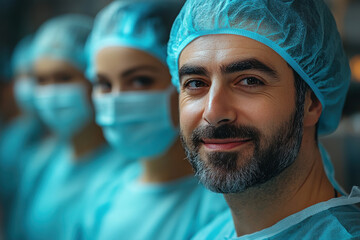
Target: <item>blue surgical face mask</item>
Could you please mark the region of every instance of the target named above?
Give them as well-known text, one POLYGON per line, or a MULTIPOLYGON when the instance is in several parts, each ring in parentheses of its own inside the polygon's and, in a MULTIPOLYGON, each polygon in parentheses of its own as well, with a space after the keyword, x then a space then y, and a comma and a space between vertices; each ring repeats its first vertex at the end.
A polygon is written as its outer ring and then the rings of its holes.
POLYGON ((86 126, 92 119, 93 112, 91 104, 88 98, 86 89, 82 84, 74 83, 69 83, 65 84, 54 84, 43 86, 37 86, 34 97, 36 109, 37 109, 41 118, 48 127, 58 136, 62 138, 70 138, 86 126))
POLYGON ((14 93, 16 101, 19 107, 24 111, 28 113, 32 113, 35 111, 34 100, 34 90, 35 92, 36 83, 34 78, 29 77, 27 78, 21 78, 15 81, 14 88, 14 93))
POLYGON ((148 159, 165 153, 174 143, 178 136, 178 128, 173 126, 170 111, 170 96, 175 90, 172 86, 164 91, 156 91, 146 92, 142 91, 134 92, 110 93, 107 94, 93 93, 93 97, 96 113, 96 121, 103 129, 104 134, 109 143, 125 156, 135 159, 144 158, 148 159))

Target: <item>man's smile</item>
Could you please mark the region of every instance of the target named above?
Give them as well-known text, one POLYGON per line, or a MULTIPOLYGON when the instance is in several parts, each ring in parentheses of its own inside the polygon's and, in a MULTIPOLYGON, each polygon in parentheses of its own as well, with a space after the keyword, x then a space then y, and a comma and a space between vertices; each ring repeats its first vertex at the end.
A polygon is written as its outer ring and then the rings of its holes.
POLYGON ((244 139, 241 139, 229 138, 227 139, 202 139, 201 141, 206 148, 211 150, 220 151, 232 150, 247 143, 251 141, 252 140, 248 138, 244 139))

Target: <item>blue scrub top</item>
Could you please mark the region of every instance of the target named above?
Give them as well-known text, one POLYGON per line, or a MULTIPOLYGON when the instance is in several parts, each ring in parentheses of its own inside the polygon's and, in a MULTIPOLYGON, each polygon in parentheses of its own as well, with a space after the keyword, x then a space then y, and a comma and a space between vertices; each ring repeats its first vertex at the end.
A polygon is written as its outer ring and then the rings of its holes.
POLYGON ((318 203, 299 212, 289 216, 270 227, 255 233, 238 237, 236 235, 235 227, 233 221, 230 210, 229 210, 215 220, 195 236, 193 240, 202 240, 207 239, 220 240, 256 240, 265 239, 269 240, 290 239, 313 240, 311 239, 323 240, 342 239, 340 240, 351 239, 360 239, 360 209, 353 204, 360 203, 360 187, 354 187, 350 195, 331 199, 325 202, 318 203))
POLYGON ((164 184, 152 184, 142 183, 137 179, 125 185, 113 190, 106 196, 106 200, 99 204, 93 212, 93 222, 82 229, 83 232, 79 235, 79 239, 84 239, 88 240, 93 239, 102 240, 129 239, 140 240, 144 239, 155 240, 180 240, 189 239, 199 230, 228 208, 222 194, 217 194, 209 191, 202 186, 194 176, 186 177, 164 184))
POLYGON ((1 130, 0 137, 0 189, 2 195, 6 195, 9 191, 13 191, 16 183, 18 182, 19 173, 20 169, 20 153, 26 148, 39 141, 43 135, 44 131, 40 122, 37 118, 29 116, 20 116, 15 119, 1 130))
POLYGON ((107 176, 113 174, 115 170, 120 174, 121 169, 126 167, 128 162, 123 159, 108 146, 102 146, 78 160, 74 161, 72 148, 69 144, 52 140, 48 140, 36 154, 30 154, 29 163, 24 170, 24 174, 21 187, 16 200, 16 205, 13 211, 10 227, 7 234, 7 239, 27 239, 46 240, 50 239, 55 240, 74 239, 75 233, 75 227, 84 212, 84 207, 87 200, 96 187, 101 187, 107 176))
POLYGON ((18 187, 22 167, 21 154, 23 151, 32 145, 39 142, 44 134, 44 130, 39 120, 35 117, 27 115, 18 117, 1 129, 0 138, 0 201, 3 205, 4 221, 7 221, 8 209, 12 207, 13 199, 18 187))

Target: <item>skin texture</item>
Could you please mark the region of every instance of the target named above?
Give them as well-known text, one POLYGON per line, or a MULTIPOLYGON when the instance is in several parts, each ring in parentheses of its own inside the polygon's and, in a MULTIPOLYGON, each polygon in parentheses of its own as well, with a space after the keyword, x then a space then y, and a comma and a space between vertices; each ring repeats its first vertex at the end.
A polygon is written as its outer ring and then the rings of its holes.
MULTIPOLYGON (((208 126, 217 127, 227 124, 251 126, 257 129, 260 133, 260 142, 276 134, 284 123, 288 122, 295 110, 296 94, 294 83, 294 76, 292 70, 284 60, 270 48, 254 40, 239 36, 231 35, 207 35, 199 38, 190 43, 182 52, 179 59, 180 91, 179 103, 180 109, 180 125, 185 144, 191 146, 191 136, 195 129, 208 126), (242 64, 241 70, 238 63, 245 61, 249 62, 255 60, 267 67, 257 65, 249 69, 242 64)), ((334 191, 326 176, 322 165, 320 153, 315 139, 316 125, 321 113, 322 106, 312 92, 308 91, 305 98, 303 120, 303 135, 300 148, 292 164, 274 177, 259 185, 249 187, 239 192, 224 195, 232 211, 233 218, 238 236, 255 232, 270 226, 282 219, 307 207, 334 197, 334 191)), ((254 141, 250 138, 233 136, 225 139, 201 139, 198 149, 201 161, 215 174, 226 174, 222 168, 220 172, 218 166, 210 163, 208 156, 212 153, 225 153, 234 152, 239 155, 234 161, 237 168, 241 169, 254 154, 254 141)))
MULTIPOLYGON (((109 47, 100 50, 95 59, 96 71, 97 78, 94 91, 104 94, 112 92, 117 93, 132 91, 144 91, 166 90, 171 84, 171 77, 168 68, 164 64, 154 57, 142 51, 136 49, 123 47, 109 47)), ((140 180, 143 182, 161 183, 177 179, 192 174, 192 170, 188 162, 184 161, 185 155, 179 139, 162 155, 147 161, 142 161, 144 170, 140 180)), ((171 97, 171 115, 174 126, 179 126, 178 103, 178 95, 175 90, 171 97)))
MULTIPOLYGON (((70 64, 64 61, 47 58, 41 58, 35 62, 35 66, 34 71, 35 76, 39 85, 59 84, 72 83, 78 83, 83 84, 87 91, 87 96, 89 101, 91 102, 91 96, 92 86, 81 71, 70 64)), ((97 126, 94 119, 76 134, 71 138, 74 149, 74 159, 77 160, 83 156, 104 144, 106 142, 103 136, 101 128, 97 126)))

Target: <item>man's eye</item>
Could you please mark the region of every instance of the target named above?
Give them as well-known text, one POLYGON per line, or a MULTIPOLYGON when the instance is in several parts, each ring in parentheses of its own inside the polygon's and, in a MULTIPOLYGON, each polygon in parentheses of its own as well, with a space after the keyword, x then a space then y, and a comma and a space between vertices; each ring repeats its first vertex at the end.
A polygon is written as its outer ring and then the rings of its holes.
POLYGON ((246 77, 248 78, 244 78, 240 81, 239 82, 240 85, 247 86, 255 86, 264 85, 264 83, 260 80, 254 77, 246 77))
POLYGON ((208 85, 202 81, 198 80, 192 80, 185 82, 184 87, 185 88, 191 89, 195 89, 203 87, 205 87, 208 85))

